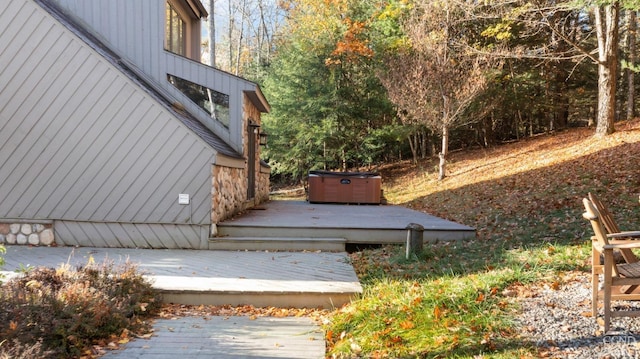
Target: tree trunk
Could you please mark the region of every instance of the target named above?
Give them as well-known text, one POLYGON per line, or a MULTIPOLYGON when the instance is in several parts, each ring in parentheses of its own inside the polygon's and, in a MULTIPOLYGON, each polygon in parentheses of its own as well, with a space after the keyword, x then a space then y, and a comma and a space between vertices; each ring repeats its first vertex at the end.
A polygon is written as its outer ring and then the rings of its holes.
POLYGON ((233 14, 235 13, 232 5, 233 1, 229 1, 228 4, 229 23, 228 28, 228 38, 229 36, 228 45, 228 52, 229 70, 230 72, 233 67, 233 57, 234 59, 233 52, 233 33, 234 23, 235 23, 233 14))
POLYGON ((599 55, 598 74, 598 105, 596 135, 603 136, 614 132, 616 81, 617 66, 618 32, 619 3, 615 0, 611 5, 599 6, 595 8, 599 55))
MULTIPOLYGON (((636 56, 636 43, 637 15, 635 10, 628 10, 629 15, 628 20, 628 47, 629 59, 628 59, 630 66, 635 66, 636 56)), ((626 116, 627 120, 632 120, 635 116, 635 73, 631 68, 626 68, 628 85, 626 116)))
MULTIPOLYGON (((208 20, 209 60, 209 66, 216 68, 215 42, 215 19, 214 15, 215 5, 215 0, 208 0, 208 8, 209 16, 208 20)), ((211 89, 207 88, 207 94, 209 101, 211 105, 211 118, 216 119, 216 115, 214 102, 211 89)))
POLYGON ((241 19, 240 23, 239 34, 237 42, 236 54, 235 73, 236 76, 240 75, 240 71, 241 63, 240 65, 242 49, 242 44, 244 36, 244 31, 246 12, 246 0, 242 1, 241 15, 241 19))
POLYGON ((444 124, 442 128, 442 146, 441 151, 439 155, 439 175, 437 179, 442 180, 446 177, 446 158, 448 153, 449 131, 448 125, 444 124))
POLYGON ((327 145, 326 141, 323 141, 323 170, 327 170, 328 169, 327 166, 328 161, 327 159, 328 153, 327 149, 327 145))
POLYGON ((216 68, 216 62, 215 43, 216 39, 215 32, 215 19, 214 15, 215 5, 215 0, 208 0, 208 7, 209 17, 208 21, 209 49, 209 66, 216 68))
POLYGON ((265 4, 262 2, 265 0, 259 0, 258 4, 260 12, 260 27, 262 34, 258 39, 257 54, 257 65, 258 67, 262 65, 264 60, 262 56, 263 56, 263 50, 266 50, 265 56, 267 61, 270 57, 271 45, 271 41, 265 17, 265 4))
POLYGON ((418 163, 418 154, 416 146, 417 146, 417 142, 416 137, 417 135, 413 134, 415 135, 409 135, 407 138, 409 142, 411 152, 412 152, 413 159, 413 163, 416 164, 418 163))
POLYGON ((421 159, 423 159, 427 158, 428 146, 428 134, 426 129, 422 129, 420 132, 421 136, 420 135, 421 144, 420 142, 421 148, 420 147, 421 152, 421 159))

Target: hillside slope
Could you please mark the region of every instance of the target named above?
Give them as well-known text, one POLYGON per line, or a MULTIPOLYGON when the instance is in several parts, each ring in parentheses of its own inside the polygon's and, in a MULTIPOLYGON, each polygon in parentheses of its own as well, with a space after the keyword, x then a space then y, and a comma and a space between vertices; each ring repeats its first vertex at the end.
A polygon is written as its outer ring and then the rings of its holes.
MULTIPOLYGON (((565 295, 564 287, 579 278, 589 280, 591 227, 582 217, 583 208, 581 199, 592 191, 608 204, 622 229, 631 230, 640 227, 640 121, 617 123, 618 132, 603 139, 594 138, 591 129, 573 129, 552 135, 538 137, 490 149, 459 152, 451 154, 448 178, 437 182, 436 162, 428 161, 419 164, 399 163, 382 168, 384 193, 390 203, 405 206, 475 227, 479 236, 476 240, 430 243, 420 255, 406 261, 402 246, 359 251, 351 254, 352 263, 363 285, 364 292, 361 298, 334 312, 326 328, 329 354, 339 358, 415 358, 502 358, 565 357, 563 353, 534 341, 517 322, 525 298, 536 297, 540 288, 549 288, 565 295)), ((593 317, 584 328, 589 334, 598 328, 593 317)), ((602 337, 588 337, 595 343, 602 343, 602 337)), ((588 303, 588 295, 574 300, 588 303)), ((543 304, 541 316, 547 315, 543 304)), ((569 319, 577 313, 566 313, 569 319)))
MULTIPOLYGON (((513 216, 536 218, 551 212, 563 211, 568 218, 581 220, 582 207, 581 200, 589 191, 595 192, 610 205, 622 223, 638 223, 638 218, 627 218, 629 208, 637 205, 640 192, 640 121, 617 123, 618 132, 605 138, 594 138, 592 129, 573 129, 552 135, 537 137, 493 148, 454 153, 449 157, 448 178, 437 182, 436 161, 428 161, 415 165, 407 162, 386 167, 382 170, 385 194, 390 203, 402 205, 478 228, 479 238, 490 238, 513 216)), ((560 236, 550 227, 545 236, 560 236)))

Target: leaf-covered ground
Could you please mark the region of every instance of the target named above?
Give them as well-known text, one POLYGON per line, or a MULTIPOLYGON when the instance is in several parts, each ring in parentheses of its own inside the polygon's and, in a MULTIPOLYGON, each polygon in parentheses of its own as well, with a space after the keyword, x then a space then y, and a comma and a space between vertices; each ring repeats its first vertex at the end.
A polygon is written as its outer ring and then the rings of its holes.
MULTIPOLYGON (((563 210, 572 215, 581 211, 580 204, 581 198, 590 191, 596 192, 614 208, 624 209, 632 203, 637 205, 640 192, 640 124, 636 121, 618 124, 618 132, 604 138, 594 138, 592 129, 576 129, 551 135, 534 138, 489 149, 454 153, 449 157, 448 176, 444 181, 436 181, 434 172, 435 162, 427 162, 416 166, 409 163, 389 167, 383 170, 387 197, 392 203, 404 205, 449 219, 477 227, 481 238, 489 238, 497 234, 501 236, 507 235, 500 226, 494 226, 496 218, 487 218, 491 215, 510 216, 514 214, 536 217, 554 210, 563 210)), ((581 216, 571 216, 577 219, 581 216)))
POLYGON ((581 200, 589 192, 594 192, 609 205, 622 229, 632 229, 640 217, 640 175, 640 122, 617 123, 618 132, 605 138, 594 138, 592 129, 575 129, 487 149, 461 151, 452 154, 449 159, 447 179, 437 182, 436 162, 428 161, 415 165, 409 162, 388 166, 382 169, 385 197, 393 204, 402 205, 477 228, 477 238, 470 241, 429 245, 419 257, 408 261, 403 259, 401 248, 390 247, 353 253, 352 261, 365 289, 362 298, 333 313, 327 331, 330 354, 339 357, 419 357, 502 358, 543 356, 524 336, 513 320, 519 310, 518 299, 532 295, 538 285, 556 289, 568 278, 589 270, 589 244, 590 228, 581 215, 583 211, 581 200))

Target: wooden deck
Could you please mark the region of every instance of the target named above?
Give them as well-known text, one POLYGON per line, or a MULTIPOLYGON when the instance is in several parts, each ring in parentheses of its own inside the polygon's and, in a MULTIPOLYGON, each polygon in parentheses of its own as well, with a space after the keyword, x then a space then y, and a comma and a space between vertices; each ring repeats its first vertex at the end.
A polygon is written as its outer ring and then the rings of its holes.
POLYGON ((108 260, 116 264, 128 261, 136 264, 162 293, 164 301, 183 304, 241 305, 248 304, 260 307, 270 306, 281 307, 339 307, 361 293, 362 288, 346 253, 221 251, 198 250, 97 248, 83 247, 37 247, 13 245, 7 247, 2 275, 12 276, 21 268, 32 266, 43 266, 55 268, 67 263, 73 267, 87 265, 91 258, 98 264, 108 260))
MULTIPOLYGON (((274 245, 273 249, 286 250, 288 246, 302 246, 316 238, 316 242, 331 242, 334 250, 340 250, 336 242, 363 244, 398 244, 406 242, 408 224, 417 223, 424 227, 423 237, 425 242, 475 239, 476 233, 474 228, 446 220, 421 212, 398 206, 384 205, 313 204, 303 201, 269 201, 257 208, 251 209, 231 220, 225 221, 218 225, 218 236, 210 239, 210 249, 251 249, 251 247, 226 248, 223 244, 235 241, 253 242, 257 249, 267 249, 265 242, 278 240, 282 243, 280 247, 274 245)), ((323 248, 317 243, 304 249, 333 250, 328 248, 323 248)))

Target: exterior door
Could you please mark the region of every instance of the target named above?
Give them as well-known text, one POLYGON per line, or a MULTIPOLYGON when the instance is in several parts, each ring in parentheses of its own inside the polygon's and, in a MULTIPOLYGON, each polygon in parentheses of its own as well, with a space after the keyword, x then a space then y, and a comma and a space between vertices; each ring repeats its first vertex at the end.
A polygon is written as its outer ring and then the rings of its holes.
POLYGON ((255 173, 256 151, 256 142, 257 132, 259 127, 251 122, 250 121, 248 129, 248 155, 247 178, 248 182, 247 191, 247 199, 253 199, 255 196, 255 173))

